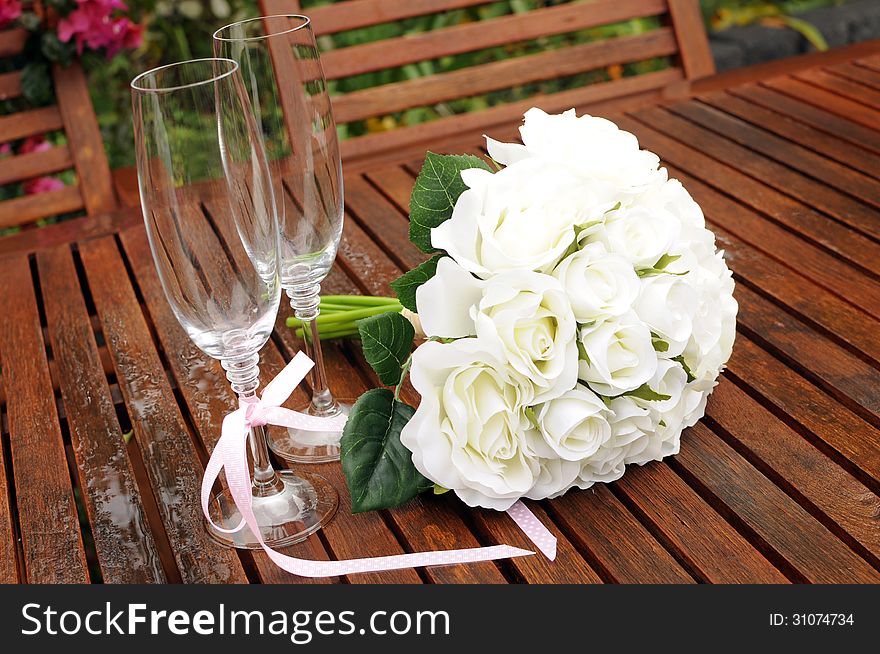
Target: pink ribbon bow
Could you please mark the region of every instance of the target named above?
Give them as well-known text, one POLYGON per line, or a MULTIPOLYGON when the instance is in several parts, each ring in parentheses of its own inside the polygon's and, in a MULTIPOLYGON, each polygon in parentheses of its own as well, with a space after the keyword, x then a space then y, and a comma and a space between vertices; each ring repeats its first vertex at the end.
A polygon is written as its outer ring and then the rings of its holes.
MULTIPOLYGON (((475 562, 531 555, 535 552, 505 545, 334 561, 312 561, 284 555, 267 546, 263 540, 252 509, 251 481, 247 455, 247 437, 251 426, 275 425, 311 431, 341 431, 346 417, 318 418, 281 407, 315 364, 304 354, 299 352, 284 369, 268 384, 261 397, 242 399, 239 408, 224 418, 221 436, 209 460, 202 483, 201 502, 205 517, 219 532, 230 533, 249 527, 271 560, 290 573, 307 577, 328 577, 415 567, 475 562), (221 470, 225 470, 229 490, 242 516, 240 524, 235 529, 222 529, 213 523, 208 510, 212 487, 219 477, 221 470)), ((508 511, 529 538, 551 559, 555 559, 556 539, 522 502, 516 502, 508 511)))

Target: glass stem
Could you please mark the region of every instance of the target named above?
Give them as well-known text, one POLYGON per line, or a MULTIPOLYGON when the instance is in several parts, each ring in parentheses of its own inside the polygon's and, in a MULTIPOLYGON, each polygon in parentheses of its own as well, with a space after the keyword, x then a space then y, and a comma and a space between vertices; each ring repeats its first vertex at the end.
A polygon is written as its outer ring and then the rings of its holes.
POLYGON ((317 416, 333 416, 339 412, 340 408, 330 392, 327 379, 318 327, 316 320, 320 312, 319 306, 320 300, 320 284, 308 284, 289 288, 288 293, 295 316, 304 322, 304 352, 316 363, 311 373, 312 395, 310 413, 317 416))
MULTIPOLYGON (((252 492, 255 497, 264 497, 273 495, 282 491, 284 485, 272 466, 269 456, 266 431, 263 426, 250 428, 249 439, 253 457, 252 492)), ((241 400, 254 397, 259 384, 259 355, 255 353, 246 359, 232 360, 225 360, 221 362, 231 386, 241 400)))

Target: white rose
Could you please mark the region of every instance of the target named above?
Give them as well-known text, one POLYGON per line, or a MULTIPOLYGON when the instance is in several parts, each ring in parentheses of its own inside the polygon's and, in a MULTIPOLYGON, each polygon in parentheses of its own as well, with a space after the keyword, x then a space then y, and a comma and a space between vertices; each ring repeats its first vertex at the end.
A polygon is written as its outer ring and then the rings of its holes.
POLYGON ((644 439, 635 442, 630 446, 625 459, 625 463, 640 465, 677 454, 680 447, 680 438, 684 428, 691 426, 703 415, 708 394, 687 385, 678 396, 678 401, 669 408, 661 411, 656 407, 648 409, 654 426, 644 439))
POLYGON ((462 179, 469 188, 458 198, 451 218, 431 231, 432 246, 446 251, 465 269, 483 278, 508 270, 517 269, 550 272, 573 242, 576 226, 596 221, 614 205, 606 191, 575 176, 566 167, 530 159, 508 167, 494 174, 478 169, 462 170, 462 179))
POLYGON ((557 458, 544 458, 540 460, 539 469, 535 484, 525 497, 537 500, 556 497, 561 495, 577 484, 581 463, 557 458))
POLYGON ((607 253, 602 243, 594 243, 586 246, 563 260, 551 274, 561 282, 567 293, 576 319, 580 322, 584 323, 622 315, 630 310, 640 291, 640 282, 632 266, 623 256, 607 253))
POLYGON ((598 450, 611 436, 611 427, 606 416, 611 415, 602 400, 585 386, 578 384, 576 388, 565 393, 561 396, 542 405, 536 413, 537 423, 550 452, 540 452, 544 456, 558 458, 570 461, 581 461, 595 454, 598 450))
POLYGON ((649 388, 660 395, 669 397, 664 400, 647 400, 636 397, 632 398, 635 403, 658 414, 668 411, 678 405, 687 382, 687 374, 678 362, 667 359, 658 359, 657 370, 653 376, 647 383, 649 388))
POLYGON ((636 269, 647 269, 656 265, 663 255, 667 253, 676 239, 680 229, 680 223, 677 217, 662 207, 638 202, 631 206, 618 208, 605 214, 604 228, 589 231, 580 237, 585 243, 601 242, 608 252, 620 255, 630 262, 636 269))
POLYGON ((605 396, 616 396, 636 389, 654 376, 657 366, 657 356, 653 347, 650 329, 631 311, 618 319, 612 319, 595 325, 582 327, 578 338, 588 359, 579 361, 579 378, 589 384, 592 390, 605 396))
POLYGON ((428 336, 455 337, 475 335, 535 386, 535 403, 551 399, 574 387, 577 377, 576 323, 564 290, 557 280, 547 275, 525 270, 514 270, 499 274, 488 282, 475 278, 449 258, 439 260, 435 276, 417 290, 417 300, 423 328, 428 336))
POLYGON ((647 435, 654 427, 650 411, 638 405, 630 397, 624 396, 612 400, 610 410, 611 437, 604 443, 594 455, 584 461, 577 482, 578 487, 585 488, 597 482, 611 482, 619 478, 624 474, 626 456, 633 447, 640 448, 639 444, 646 441, 647 435))
POLYGON ((541 468, 532 444, 542 437, 530 424, 522 409, 532 402, 530 385, 503 362, 491 354, 491 348, 475 337, 445 344, 430 341, 416 349, 412 357, 411 382, 421 397, 420 405, 401 433, 400 440, 412 453, 414 466, 424 475, 439 485, 453 490, 468 505, 505 510, 533 488, 541 468))
POLYGON ((699 295, 693 320, 691 337, 683 353, 693 375, 698 378, 718 373, 730 357, 735 337, 736 317, 738 306, 733 296, 734 284, 731 274, 719 252, 702 260, 699 266, 690 272, 684 279, 689 284, 696 289, 699 295))
POLYGON ((524 124, 520 129, 523 145, 501 143, 487 138, 489 154, 497 162, 507 165, 532 157, 565 164, 584 178, 608 182, 622 193, 635 193, 665 178, 665 170, 658 170, 659 158, 653 153, 640 149, 637 138, 631 133, 621 130, 612 122, 602 118, 585 115, 578 117, 573 109, 558 115, 549 115, 536 107, 525 113, 524 124))
POLYGON ((699 302, 699 292, 683 278, 673 274, 659 274, 642 278, 640 293, 634 307, 635 312, 642 321, 668 345, 668 349, 659 354, 668 358, 680 355, 684 350, 692 334, 694 317, 697 311, 699 302))

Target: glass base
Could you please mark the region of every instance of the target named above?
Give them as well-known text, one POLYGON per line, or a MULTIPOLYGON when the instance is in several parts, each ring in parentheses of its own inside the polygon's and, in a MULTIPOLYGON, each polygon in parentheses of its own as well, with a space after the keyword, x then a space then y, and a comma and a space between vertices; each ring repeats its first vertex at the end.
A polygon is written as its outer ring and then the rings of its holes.
MULTIPOLYGON (((264 542, 274 549, 294 544, 302 541, 328 523, 333 518, 338 506, 338 493, 322 476, 309 473, 298 475, 290 471, 276 471, 285 488, 279 493, 266 497, 253 497, 253 508, 264 542)), ((210 499, 209 510, 212 519, 219 527, 231 529, 239 524, 242 516, 227 489, 210 499)), ((248 526, 235 533, 229 534, 216 531, 211 524, 206 522, 208 533, 215 540, 224 545, 240 549, 261 549, 260 544, 248 526)))
MULTIPOLYGON (((340 460, 340 441, 342 432, 317 432, 271 426, 268 429, 268 441, 270 449, 278 456, 286 461, 300 463, 322 463, 340 460)), ((353 400, 344 400, 337 400, 337 404, 345 415, 349 414, 353 404, 353 400)), ((314 415, 311 403, 294 408, 299 412, 314 415)))

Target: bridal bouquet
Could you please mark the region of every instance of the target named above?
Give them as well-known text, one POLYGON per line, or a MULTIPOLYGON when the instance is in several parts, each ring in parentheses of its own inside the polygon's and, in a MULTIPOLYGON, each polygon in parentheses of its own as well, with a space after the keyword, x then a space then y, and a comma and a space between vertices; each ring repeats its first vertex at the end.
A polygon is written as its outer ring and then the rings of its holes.
POLYGON ((698 206, 677 180, 669 179, 656 154, 640 149, 636 137, 604 119, 567 112, 554 116, 532 108, 521 129, 522 145, 487 140, 493 166, 478 157, 428 154, 411 199, 411 241, 433 257, 392 284, 404 313, 382 312, 357 323, 366 358, 389 387, 368 391, 355 405, 342 438, 342 462, 356 512, 399 505, 423 490, 452 491, 469 505, 505 510, 520 498, 545 499, 622 477, 628 464, 640 465, 678 453, 681 431, 702 417, 708 396, 732 350, 737 309, 731 275, 698 206), (400 401, 399 390, 406 373, 422 399, 417 410, 400 401), (412 352, 415 334, 427 339, 412 352))

